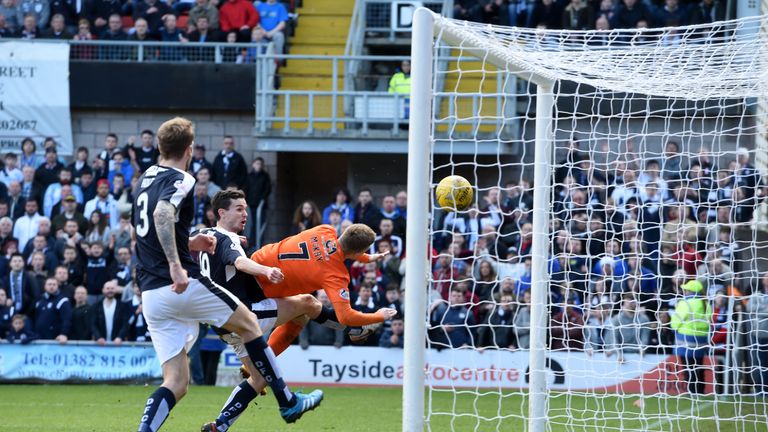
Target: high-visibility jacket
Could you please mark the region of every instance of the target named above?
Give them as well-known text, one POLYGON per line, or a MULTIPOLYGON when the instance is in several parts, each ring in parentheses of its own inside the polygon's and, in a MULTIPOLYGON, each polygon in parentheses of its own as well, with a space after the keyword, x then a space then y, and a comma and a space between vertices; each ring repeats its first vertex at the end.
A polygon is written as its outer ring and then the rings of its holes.
POLYGON ((411 84, 411 78, 410 74, 406 75, 405 73, 401 72, 396 72, 390 80, 388 92, 391 93, 406 94, 410 94, 411 84))
POLYGON ((691 357, 702 357, 706 355, 710 345, 709 334, 711 326, 713 313, 712 308, 709 302, 706 298, 698 297, 687 297, 677 303, 674 312, 671 313, 670 320, 670 326, 676 333, 676 354, 680 356, 691 357))

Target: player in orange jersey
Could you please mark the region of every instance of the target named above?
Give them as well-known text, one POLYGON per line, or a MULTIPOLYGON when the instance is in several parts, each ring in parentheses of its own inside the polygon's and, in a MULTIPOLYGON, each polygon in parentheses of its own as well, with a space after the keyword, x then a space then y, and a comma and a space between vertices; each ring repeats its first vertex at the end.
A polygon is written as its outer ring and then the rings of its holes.
MULTIPOLYGON (((353 223, 339 238, 331 225, 321 225, 285 239, 281 242, 265 246, 252 255, 251 259, 263 266, 280 269, 285 278, 276 284, 263 275, 255 276, 266 299, 279 299, 304 294, 311 294, 320 289, 324 290, 334 306, 333 311, 324 307, 319 316, 313 320, 333 326, 334 321, 341 329, 345 326, 357 327, 381 323, 391 318, 398 312, 394 309, 382 308, 374 313, 361 313, 351 308, 348 289, 350 277, 344 261, 348 259, 364 262, 374 262, 384 258, 386 254, 366 254, 375 238, 375 233, 367 225, 353 223)), ((267 384, 259 374, 252 374, 248 382, 254 389, 242 388, 241 392, 247 392, 250 399, 237 404, 226 404, 216 421, 203 425, 202 432, 223 432, 228 430, 258 392, 265 388, 267 384)), ((297 336, 309 319, 305 314, 277 327, 270 336, 269 344, 276 356, 284 351, 297 336)), ((254 368, 244 359, 249 372, 254 368)))

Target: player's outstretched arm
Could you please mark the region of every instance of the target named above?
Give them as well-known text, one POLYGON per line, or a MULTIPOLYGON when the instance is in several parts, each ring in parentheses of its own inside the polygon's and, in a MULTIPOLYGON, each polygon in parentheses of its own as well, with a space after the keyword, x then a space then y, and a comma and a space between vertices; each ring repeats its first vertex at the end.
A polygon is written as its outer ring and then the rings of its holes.
POLYGON ((240 256, 235 261, 235 266, 237 270, 254 276, 262 276, 268 278, 270 282, 275 283, 283 282, 284 276, 282 272, 279 268, 265 266, 254 261, 244 256, 240 256))
POLYGON ((383 322, 395 316, 397 312, 395 309, 387 308, 382 308, 374 313, 363 313, 353 309, 348 301, 333 301, 333 304, 339 323, 349 327, 361 326, 383 322))
POLYGON ((176 208, 169 201, 161 200, 157 204, 153 213, 153 217, 158 240, 163 250, 169 265, 170 273, 173 283, 172 290, 177 293, 182 293, 187 289, 188 281, 187 272, 182 268, 176 244, 175 235, 175 218, 176 208))

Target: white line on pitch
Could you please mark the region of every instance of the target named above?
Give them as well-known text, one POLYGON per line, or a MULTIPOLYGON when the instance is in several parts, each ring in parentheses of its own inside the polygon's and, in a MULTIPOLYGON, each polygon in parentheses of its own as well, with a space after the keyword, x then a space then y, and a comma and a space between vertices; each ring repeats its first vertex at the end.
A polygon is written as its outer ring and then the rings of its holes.
MULTIPOLYGON (((678 413, 678 416, 686 416, 691 415, 696 410, 698 415, 704 410, 714 406, 714 402, 706 402, 700 405, 696 404, 696 400, 692 400, 693 404, 691 408, 682 412, 678 413)), ((658 428, 663 425, 671 424, 675 419, 670 416, 664 419, 660 419, 649 425, 647 431, 662 430, 658 428)))

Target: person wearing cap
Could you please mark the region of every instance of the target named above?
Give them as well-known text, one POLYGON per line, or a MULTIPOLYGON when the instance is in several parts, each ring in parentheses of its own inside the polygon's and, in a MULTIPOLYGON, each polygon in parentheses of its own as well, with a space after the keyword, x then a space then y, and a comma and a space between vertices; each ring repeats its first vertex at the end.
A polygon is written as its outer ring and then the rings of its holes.
POLYGON ((97 193, 96 197, 86 203, 84 213, 85 219, 90 219, 91 214, 98 209, 107 217, 110 229, 118 229, 120 213, 119 212, 118 203, 110 193, 110 183, 105 179, 100 179, 97 183, 97 193))
POLYGON ((58 235, 59 230, 63 230, 67 221, 73 220, 77 223, 78 231, 82 234, 85 232, 88 226, 88 221, 78 209, 78 203, 74 195, 69 194, 61 200, 61 211, 52 218, 52 231, 58 235))
POLYGON ((704 285, 696 280, 690 280, 682 286, 684 298, 677 302, 674 310, 670 315, 670 326, 675 332, 676 347, 675 352, 679 362, 683 365, 689 394, 703 394, 705 387, 705 374, 706 368, 703 364, 704 359, 710 351, 709 337, 713 311, 709 302, 703 294, 705 294, 704 285))
POLYGON ((71 185, 71 194, 74 195, 79 203, 84 203, 84 199, 82 190, 79 185, 73 184, 72 173, 71 169, 67 167, 62 167, 59 172, 58 177, 58 181, 49 185, 45 192, 43 202, 43 212, 45 216, 50 218, 54 217, 53 210, 54 206, 62 200, 62 186, 67 185, 71 185))

